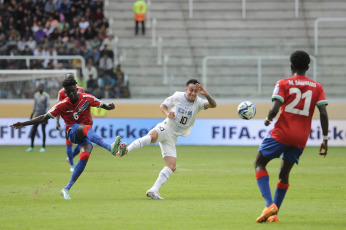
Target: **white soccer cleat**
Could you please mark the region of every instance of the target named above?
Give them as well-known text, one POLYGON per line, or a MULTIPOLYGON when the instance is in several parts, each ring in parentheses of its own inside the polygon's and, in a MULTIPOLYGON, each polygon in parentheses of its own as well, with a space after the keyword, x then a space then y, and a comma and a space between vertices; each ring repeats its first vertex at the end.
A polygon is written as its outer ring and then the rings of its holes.
POLYGON ((74 172, 74 170, 75 166, 70 166, 70 172, 74 172))
POLYGON ((149 197, 155 200, 163 200, 164 198, 160 196, 160 195, 159 193, 154 191, 148 190, 146 193, 147 197, 149 197))
POLYGON ((66 189, 62 189, 61 191, 61 195, 65 198, 63 199, 69 200, 67 199, 71 199, 69 192, 70 191, 66 189))
POLYGON ((69 158, 67 156, 66 161, 68 164, 69 162, 69 158))

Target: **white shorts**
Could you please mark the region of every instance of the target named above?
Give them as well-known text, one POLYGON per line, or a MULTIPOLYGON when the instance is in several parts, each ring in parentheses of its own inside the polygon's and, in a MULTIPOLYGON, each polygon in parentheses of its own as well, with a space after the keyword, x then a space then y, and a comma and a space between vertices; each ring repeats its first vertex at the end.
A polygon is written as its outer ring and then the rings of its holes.
POLYGON ((158 124, 153 128, 158 134, 158 140, 161 149, 162 155, 162 157, 170 156, 176 158, 177 156, 176 150, 177 136, 171 133, 169 129, 167 129, 167 124, 166 126, 165 122, 163 122, 158 124))

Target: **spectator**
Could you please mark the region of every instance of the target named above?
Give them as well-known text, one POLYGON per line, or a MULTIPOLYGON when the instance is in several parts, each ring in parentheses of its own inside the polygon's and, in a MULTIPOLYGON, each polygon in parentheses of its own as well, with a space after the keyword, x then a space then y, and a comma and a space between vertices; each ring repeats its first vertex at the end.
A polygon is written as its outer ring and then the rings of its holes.
POLYGON ((114 89, 116 86, 116 80, 112 78, 111 77, 110 75, 106 74, 105 73, 104 78, 99 78, 98 81, 98 86, 104 93, 105 98, 113 98, 115 97, 115 93, 114 89))
POLYGON ((46 33, 44 31, 42 26, 39 26, 39 30, 36 32, 35 33, 34 37, 36 42, 38 42, 43 41, 43 40, 46 35, 46 33))
POLYGON ((101 71, 102 69, 103 73, 103 74, 107 74, 112 75, 113 67, 113 63, 112 59, 107 55, 109 54, 104 53, 102 57, 99 62, 99 67, 101 71))
POLYGON ((63 14, 67 12, 69 10, 70 6, 70 4, 66 1, 68 0, 62 0, 60 4, 58 6, 58 11, 63 14))
POLYGON ((21 54, 22 55, 33 55, 33 51, 30 49, 28 45, 25 45, 25 47, 21 54))
POLYGON ((86 10, 84 14, 84 18, 85 17, 87 21, 93 21, 93 17, 92 12, 90 7, 89 7, 87 8, 86 9, 86 10))
POLYGON ((104 17, 104 16, 103 12, 101 8, 97 8, 95 13, 94 13, 92 18, 94 22, 98 21, 102 21, 104 17))
POLYGON ((54 0, 48 0, 45 5, 44 10, 45 14, 48 15, 53 15, 55 10, 57 10, 57 6, 54 2, 54 0))
POLYGON ((88 78, 89 76, 89 80, 87 82, 87 89, 85 91, 86 93, 93 94, 96 89, 98 88, 97 81, 97 80, 93 78, 93 75, 89 75, 88 78))
POLYGON ((30 36, 28 42, 27 40, 26 45, 31 49, 29 50, 33 50, 32 51, 36 49, 36 44, 37 44, 33 37, 34 36, 30 36))
POLYGON ((100 45, 101 47, 101 42, 97 36, 96 37, 96 33, 95 35, 90 43, 91 48, 94 49, 94 48, 99 49, 100 45))
POLYGON ((93 60, 92 58, 88 58, 88 60, 86 68, 84 71, 83 75, 85 76, 84 80, 86 81, 88 80, 90 75, 92 75, 92 79, 98 79, 98 74, 97 70, 94 65, 93 60))
POLYGON ((94 37, 96 37, 96 33, 95 32, 91 26, 89 26, 83 35, 86 40, 93 40, 94 37))
POLYGON ((17 48, 19 52, 21 52, 25 49, 26 43, 25 37, 21 38, 20 35, 17 39, 17 48))
POLYGON ((101 58, 99 50, 95 47, 92 49, 92 57, 93 59, 95 64, 99 63, 100 58, 101 58))
POLYGON ((114 75, 118 78, 116 79, 121 79, 119 78, 124 76, 124 72, 121 68, 121 63, 120 65, 119 63, 113 71, 114 75))
POLYGON ((145 21, 147 8, 146 10, 146 4, 144 0, 138 0, 134 3, 133 8, 135 24, 135 35, 139 34, 138 33, 139 27, 139 22, 141 22, 142 26, 142 33, 144 36, 145 32, 145 21))
POLYGON ((82 17, 81 18, 81 19, 79 23, 79 27, 81 34, 84 34, 88 27, 89 27, 89 23, 84 16, 82 17))

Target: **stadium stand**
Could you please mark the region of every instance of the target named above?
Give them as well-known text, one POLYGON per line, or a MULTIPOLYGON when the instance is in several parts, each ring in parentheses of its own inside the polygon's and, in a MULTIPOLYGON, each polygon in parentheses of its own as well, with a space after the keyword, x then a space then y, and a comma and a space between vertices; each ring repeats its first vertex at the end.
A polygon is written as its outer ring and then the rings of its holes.
MULTIPOLYGON (((246 0, 246 18, 242 18, 242 6, 241 1, 216 0, 193 0, 193 18, 189 18, 189 1, 183 0, 167 1, 161 0, 153 1, 150 8, 151 18, 157 18, 156 33, 163 38, 163 54, 169 56, 167 64, 169 84, 163 84, 163 65, 157 65, 157 47, 152 46, 151 33, 151 28, 147 28, 147 35, 135 37, 133 33, 134 24, 131 11, 133 2, 122 0, 114 2, 110 1, 104 13, 115 20, 111 28, 119 39, 118 46, 118 55, 127 57, 122 63, 131 80, 131 91, 133 97, 164 97, 181 88, 186 79, 194 76, 201 80, 202 74, 202 59, 206 56, 259 56, 279 55, 289 56, 294 50, 303 49, 314 56, 314 23, 317 18, 324 17, 343 17, 346 9, 346 2, 341 0, 316 0, 306 1, 300 0, 299 9, 299 17, 295 18, 295 0, 265 0, 261 1, 251 0, 246 0)), ((208 88, 218 97, 243 97, 268 98, 271 94, 273 86, 278 79, 291 75, 287 60, 275 60, 273 61, 262 61, 262 93, 258 96, 257 89, 257 61, 211 61, 208 65, 208 88)), ((345 72, 344 65, 346 58, 346 32, 345 28, 346 22, 336 23, 325 22, 319 25, 319 53, 316 57, 317 61, 317 81, 323 83, 328 98, 336 98, 345 97, 345 72)), ((312 77, 312 65, 308 74, 312 77)))
MULTIPOLYGON (((76 55, 81 55, 85 60, 92 58, 92 66, 99 66, 99 62, 101 57, 106 54, 110 56, 112 64, 113 60, 112 50, 107 48, 108 40, 112 37, 107 31, 109 26, 108 19, 103 15, 104 5, 103 0, 87 0, 79 1, 57 0, 23 0, 19 1, 9 0, 0 1, 0 55, 5 56, 15 56, 24 55, 43 56, 48 58, 43 60, 31 60, 29 63, 24 60, 13 60, 1 59, 0 63, 1 69, 10 69, 14 70, 27 69, 78 69, 82 68, 80 59, 62 60, 52 59, 49 57, 76 55)), ((94 79, 97 83, 95 88, 89 90, 90 93, 95 94, 107 88, 106 92, 108 97, 129 97, 128 85, 124 83, 125 74, 118 76, 113 70, 113 65, 112 69, 107 71, 107 77, 103 68, 98 68, 98 79, 94 79), (107 86, 108 81, 113 83, 107 86), (111 79, 113 80, 105 80, 105 78, 111 79)), ((13 81, 2 83, 0 90, 0 98, 26 98, 26 95, 19 95, 11 91, 23 91, 18 86, 29 88, 33 91, 35 90, 35 84, 20 84, 13 81)), ((85 81, 88 82, 90 76, 83 76, 85 81)), ((57 89, 46 88, 54 93, 57 89)), ((56 84, 60 88, 62 84, 56 84)))

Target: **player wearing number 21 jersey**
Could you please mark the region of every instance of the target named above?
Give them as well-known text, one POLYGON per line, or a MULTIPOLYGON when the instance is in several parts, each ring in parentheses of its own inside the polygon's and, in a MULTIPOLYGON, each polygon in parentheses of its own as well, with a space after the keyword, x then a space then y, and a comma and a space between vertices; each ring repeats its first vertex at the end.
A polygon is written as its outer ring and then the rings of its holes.
POLYGON ((289 78, 280 80, 276 85, 273 94, 272 99, 276 99, 282 102, 281 108, 280 119, 275 123, 275 127, 269 134, 277 141, 286 145, 292 145, 300 148, 304 148, 308 139, 311 129, 311 123, 313 114, 316 107, 324 104, 328 104, 322 86, 318 83, 311 80, 305 76, 296 75, 289 78))
POLYGON ((161 111, 168 117, 161 123, 157 124, 155 128, 150 131, 147 135, 132 142, 128 147, 126 143, 122 143, 119 148, 118 155, 122 156, 127 153, 140 148, 151 143, 159 142, 163 158, 166 166, 161 171, 155 183, 146 193, 147 196, 153 199, 163 199, 158 192, 159 188, 167 181, 176 168, 176 157, 177 159, 176 147, 177 137, 181 135, 185 137, 189 135, 194 124, 197 113, 205 109, 216 107, 216 102, 208 93, 206 89, 195 79, 191 79, 186 84, 185 92, 177 92, 165 99, 165 100, 160 106, 161 111), (197 95, 199 94, 203 95, 207 100, 201 98, 197 95))
POLYGON ((309 67, 310 59, 309 55, 303 51, 296 51, 290 56, 291 68, 293 76, 286 79, 279 80, 276 85, 272 97, 272 106, 264 123, 267 127, 281 109, 280 116, 274 128, 264 140, 258 150, 257 156, 254 164, 258 186, 265 201, 265 208, 262 213, 255 221, 259 223, 266 222, 278 222, 278 218, 277 214, 284 199, 287 190, 289 186, 289 174, 294 164, 298 162, 301 155, 306 145, 311 129, 312 118, 316 105, 320 113, 320 121, 324 137, 320 149, 320 155, 326 156, 328 147, 328 117, 326 108, 327 102, 322 85, 306 77, 305 74, 309 67), (269 184, 269 175, 266 169, 266 165, 273 159, 282 156, 282 160, 278 180, 273 201, 269 184))

